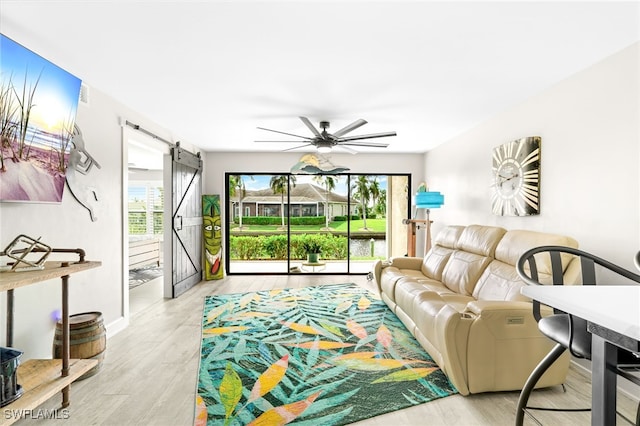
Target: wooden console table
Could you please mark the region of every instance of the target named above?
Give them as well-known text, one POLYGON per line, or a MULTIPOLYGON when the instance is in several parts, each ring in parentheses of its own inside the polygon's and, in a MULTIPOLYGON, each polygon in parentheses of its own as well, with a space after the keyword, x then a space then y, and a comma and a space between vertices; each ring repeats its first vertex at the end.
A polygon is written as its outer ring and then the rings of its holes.
MULTIPOLYGON (((0 291, 7 291, 7 346, 11 346, 13 342, 13 290, 22 287, 61 277, 62 290, 62 359, 27 360, 18 367, 17 374, 17 382, 22 386, 23 394, 16 400, 2 408, 6 412, 20 413, 24 410, 34 409, 58 392, 62 390, 62 408, 69 406, 69 388, 71 383, 98 364, 98 359, 69 359, 69 339, 68 278, 72 274, 101 266, 101 262, 96 261, 72 262, 53 262, 45 262, 45 269, 20 272, 0 272, 0 291)), ((16 416, 8 419, 4 418, 0 419, 2 425, 9 425, 20 419, 16 416)))

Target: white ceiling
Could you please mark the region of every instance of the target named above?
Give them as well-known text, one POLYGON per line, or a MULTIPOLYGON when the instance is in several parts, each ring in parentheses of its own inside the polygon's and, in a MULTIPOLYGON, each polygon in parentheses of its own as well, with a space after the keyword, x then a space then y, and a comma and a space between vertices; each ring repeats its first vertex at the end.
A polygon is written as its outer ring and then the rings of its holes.
MULTIPOLYGON (((173 132, 173 138, 199 146, 204 151, 278 151, 295 145, 259 144, 253 141, 282 139, 276 134, 255 129, 263 127, 311 137, 311 133, 297 117, 306 115, 316 126, 320 120, 329 120, 334 131, 362 117, 370 122, 349 135, 397 130, 398 137, 374 140, 391 144, 384 152, 424 152, 640 39, 640 2, 628 2, 414 1, 254 1, 18 0, 1 0, 0 29, 6 35, 81 78, 91 88, 96 88, 173 132)), ((357 149, 366 152, 380 152, 382 148, 357 149)))

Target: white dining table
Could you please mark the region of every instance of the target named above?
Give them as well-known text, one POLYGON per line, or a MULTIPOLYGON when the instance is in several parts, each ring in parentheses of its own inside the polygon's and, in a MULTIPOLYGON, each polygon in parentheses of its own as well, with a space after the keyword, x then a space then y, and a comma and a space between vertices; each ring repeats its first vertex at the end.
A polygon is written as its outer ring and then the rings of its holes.
POLYGON ((616 364, 618 346, 634 352, 640 352, 640 286, 632 285, 599 285, 554 286, 550 285, 528 286, 521 288, 522 294, 543 304, 587 320, 589 330, 592 334, 592 381, 592 402, 591 425, 616 425, 616 397, 617 375, 613 369, 608 367, 616 364))

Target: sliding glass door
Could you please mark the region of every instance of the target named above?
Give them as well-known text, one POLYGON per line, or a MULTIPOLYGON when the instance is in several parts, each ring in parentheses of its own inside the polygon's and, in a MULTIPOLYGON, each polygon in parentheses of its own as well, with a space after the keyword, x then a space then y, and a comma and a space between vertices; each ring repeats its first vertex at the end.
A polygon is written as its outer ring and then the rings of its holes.
POLYGON ((259 174, 235 174, 227 176, 227 234, 228 238, 226 255, 229 273, 287 273, 289 269, 289 236, 288 232, 289 216, 288 200, 290 183, 295 181, 287 175, 259 174))
POLYGON ((388 257, 394 244, 391 234, 396 232, 389 222, 390 218, 399 223, 408 216, 409 201, 407 195, 409 175, 382 175, 326 174, 308 175, 249 173, 226 173, 226 180, 226 269, 229 274, 326 274, 369 273, 374 259, 388 257), (396 187, 402 187, 402 191, 388 191, 396 187), (405 216, 399 217, 399 210, 405 216), (388 194, 395 194, 391 199, 388 194))
POLYGON ((351 272, 360 273, 370 272, 372 260, 378 258, 386 258, 386 236, 387 232, 386 225, 387 221, 386 214, 386 189, 387 177, 378 175, 351 175, 350 180, 350 192, 354 205, 354 214, 350 215, 349 238, 349 251, 350 255, 349 264, 351 272))

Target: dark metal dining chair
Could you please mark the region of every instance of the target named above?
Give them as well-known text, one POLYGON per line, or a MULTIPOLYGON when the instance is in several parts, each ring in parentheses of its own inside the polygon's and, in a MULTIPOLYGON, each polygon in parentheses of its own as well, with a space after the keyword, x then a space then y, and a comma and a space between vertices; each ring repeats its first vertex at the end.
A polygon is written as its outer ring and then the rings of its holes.
MULTIPOLYGON (((587 329, 586 320, 553 308, 553 314, 541 316, 540 302, 533 300, 533 313, 541 333, 556 343, 550 352, 545 356, 531 373, 522 390, 518 402, 516 416, 516 426, 522 426, 525 414, 539 423, 529 410, 568 411, 590 411, 590 408, 573 408, 565 409, 528 406, 528 400, 537 383, 550 366, 567 350, 576 358, 591 359, 591 334, 587 329)), ((522 280, 528 285, 544 285, 539 274, 536 256, 540 262, 543 256, 549 256, 551 268, 550 277, 544 277, 553 285, 563 285, 563 259, 566 267, 567 255, 577 257, 572 262, 580 261, 581 285, 596 285, 596 266, 638 283, 640 283, 640 275, 630 271, 592 254, 578 249, 560 246, 542 246, 531 249, 521 255, 517 263, 516 270, 522 280)), ((618 374, 630 381, 640 386, 640 354, 618 348, 618 362, 615 367, 618 374)), ((635 425, 640 426, 640 403, 636 414, 635 425)), ((634 258, 636 265, 640 270, 640 251, 634 258)), ((633 421, 623 416, 630 423, 634 425, 633 421)))

